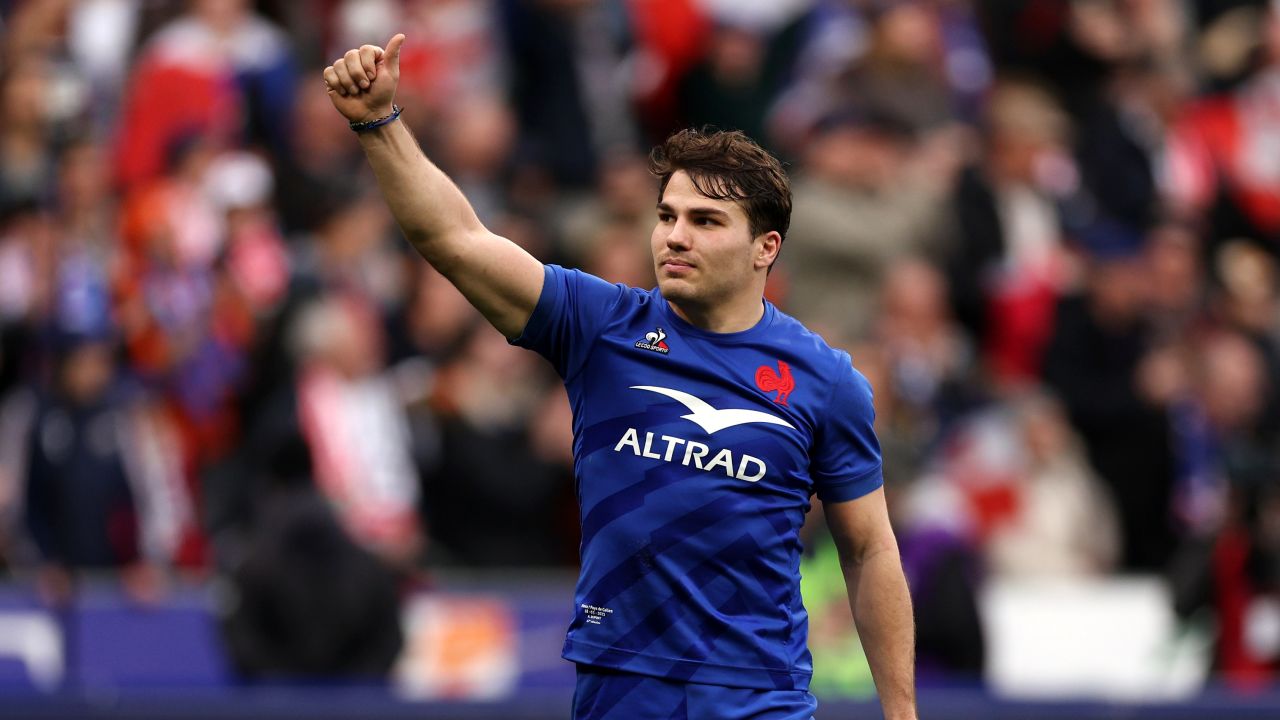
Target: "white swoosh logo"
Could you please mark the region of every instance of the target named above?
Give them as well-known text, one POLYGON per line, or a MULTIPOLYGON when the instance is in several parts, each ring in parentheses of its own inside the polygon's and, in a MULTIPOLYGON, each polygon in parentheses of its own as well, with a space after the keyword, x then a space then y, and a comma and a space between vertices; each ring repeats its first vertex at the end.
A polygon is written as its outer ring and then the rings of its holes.
POLYGON ((692 412, 681 417, 697 424, 708 434, 713 434, 721 430, 739 425, 753 423, 764 423, 784 426, 795 430, 791 424, 782 419, 764 412, 746 409, 716 409, 698 397, 687 393, 663 387, 649 386, 631 386, 631 388, 653 392, 674 399, 687 407, 692 412))

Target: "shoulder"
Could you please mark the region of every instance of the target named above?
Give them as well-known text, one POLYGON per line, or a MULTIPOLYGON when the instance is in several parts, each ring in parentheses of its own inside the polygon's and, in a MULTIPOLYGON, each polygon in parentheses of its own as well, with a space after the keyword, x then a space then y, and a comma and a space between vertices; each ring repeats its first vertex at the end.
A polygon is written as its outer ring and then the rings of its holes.
POLYGON ((815 370, 826 373, 833 382, 850 374, 863 377, 855 368, 851 355, 845 350, 831 346, 820 334, 812 330, 795 318, 777 309, 774 324, 775 335, 788 345, 795 353, 806 358, 815 370))
POLYGON ((583 270, 547 263, 544 267, 549 289, 571 288, 592 295, 612 297, 624 302, 639 304, 647 303, 657 297, 656 289, 651 291, 626 285, 622 283, 613 283, 583 270))
POLYGON ((830 421, 832 415, 873 416, 873 389, 867 378, 856 368, 854 360, 848 351, 832 346, 819 334, 789 315, 778 311, 775 327, 778 337, 789 346, 795 357, 799 359, 821 379, 826 391, 826 399, 818 413, 818 422, 830 421))

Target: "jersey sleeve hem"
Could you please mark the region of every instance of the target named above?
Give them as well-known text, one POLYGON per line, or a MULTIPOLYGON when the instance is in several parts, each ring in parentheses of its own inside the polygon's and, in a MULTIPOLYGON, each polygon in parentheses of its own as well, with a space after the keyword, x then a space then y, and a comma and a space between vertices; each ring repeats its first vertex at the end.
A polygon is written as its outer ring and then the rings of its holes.
POLYGON ((550 316, 559 296, 553 284, 557 280, 553 267, 544 264, 544 283, 536 305, 520 334, 513 338, 508 338, 508 344, 523 348, 529 348, 541 335, 545 330, 550 316))
POLYGON ((883 486, 883 470, 882 465, 878 465, 854 477, 839 481, 829 480, 820 484, 817 493, 818 498, 824 502, 842 502, 854 500, 864 496, 883 486))

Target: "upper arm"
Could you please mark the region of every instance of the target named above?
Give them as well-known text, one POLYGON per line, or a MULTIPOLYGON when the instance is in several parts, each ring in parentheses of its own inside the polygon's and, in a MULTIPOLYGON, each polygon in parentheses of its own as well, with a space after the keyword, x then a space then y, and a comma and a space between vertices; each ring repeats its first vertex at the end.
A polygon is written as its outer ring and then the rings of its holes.
POLYGON ((847 355, 842 354, 820 432, 817 436, 810 473, 843 564, 860 561, 877 548, 896 546, 889 523, 884 495, 880 445, 874 431, 875 418, 871 386, 863 376, 854 369, 847 355))
POLYGON ((841 502, 828 502, 823 504, 824 515, 843 564, 860 563, 872 554, 883 549, 896 549, 896 542, 889 517, 883 487, 855 499, 841 502))
POLYGON ((510 339, 511 343, 537 352, 549 360, 563 379, 568 381, 585 365, 598 338, 609 324, 626 313, 620 306, 634 291, 621 284, 611 284, 591 274, 554 265, 547 265, 542 268, 544 279, 541 294, 520 336, 510 339))
POLYGON ((450 245, 452 252, 447 251, 440 256, 427 258, 467 299, 487 320, 507 338, 517 337, 524 329, 539 299, 543 284, 544 272, 542 263, 512 241, 482 229, 469 234, 463 241, 450 245))
POLYGON ((834 373, 828 401, 814 438, 809 471, 817 495, 823 502, 838 502, 852 500, 873 491, 882 485, 881 450, 874 429, 874 412, 871 387, 864 377, 854 369, 847 355, 842 353, 840 362, 834 373))

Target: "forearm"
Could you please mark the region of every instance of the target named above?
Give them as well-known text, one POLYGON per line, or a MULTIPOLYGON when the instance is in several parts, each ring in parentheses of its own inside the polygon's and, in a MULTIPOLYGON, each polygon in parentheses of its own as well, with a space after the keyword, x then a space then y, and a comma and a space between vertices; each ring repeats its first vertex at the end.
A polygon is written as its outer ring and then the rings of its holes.
MULTIPOLYGON (((408 240, 424 258, 453 283, 476 308, 505 336, 512 339, 522 332, 540 296, 544 275, 543 265, 517 245, 486 230, 457 186, 424 155, 404 121, 396 119, 359 133, 359 141, 373 169, 382 195, 408 240)), ((399 54, 405 38, 403 34, 394 35, 385 49, 367 44, 351 51, 323 71, 327 92, 336 109, 350 122, 365 123, 390 115, 399 75, 399 54)))
POLYGON ((859 562, 847 562, 844 570, 850 605, 881 701, 886 720, 914 720, 916 716, 914 684, 914 650, 915 634, 911 600, 896 546, 890 546, 869 554, 859 562))
POLYGON ((454 183, 424 155, 406 124, 401 119, 373 130, 359 133, 359 141, 375 174, 380 190, 397 222, 409 241, 427 261, 447 275, 449 268, 469 246, 468 239, 486 231, 470 204, 454 183))

